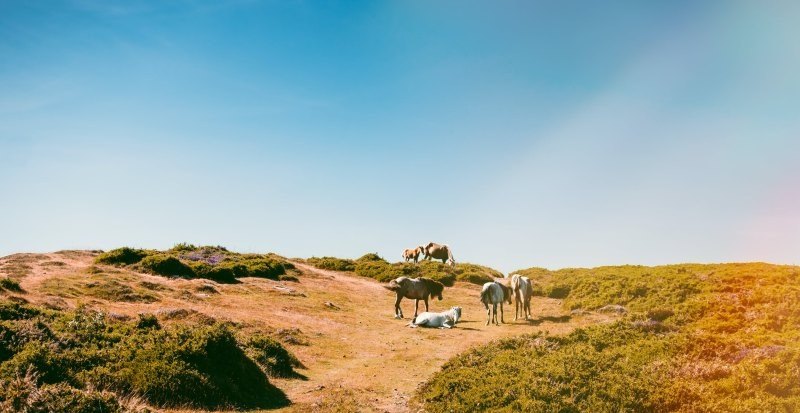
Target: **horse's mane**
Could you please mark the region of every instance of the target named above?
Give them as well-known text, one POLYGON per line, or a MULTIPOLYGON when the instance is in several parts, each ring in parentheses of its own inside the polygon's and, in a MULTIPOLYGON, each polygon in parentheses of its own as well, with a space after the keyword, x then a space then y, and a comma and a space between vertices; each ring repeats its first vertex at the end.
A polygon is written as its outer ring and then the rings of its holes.
POLYGON ((443 291, 444 285, 437 281, 424 277, 419 278, 425 285, 429 292, 433 295, 439 295, 443 291))

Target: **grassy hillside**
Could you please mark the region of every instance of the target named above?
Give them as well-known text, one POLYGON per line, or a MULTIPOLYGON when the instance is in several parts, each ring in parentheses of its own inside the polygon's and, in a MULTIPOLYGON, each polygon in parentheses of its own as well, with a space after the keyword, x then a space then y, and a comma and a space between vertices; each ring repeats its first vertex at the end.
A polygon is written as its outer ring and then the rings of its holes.
POLYGON ((460 281, 481 284, 491 281, 495 278, 502 278, 503 274, 496 270, 475 264, 465 263, 459 263, 453 268, 437 261, 422 261, 418 264, 406 263, 391 263, 374 253, 368 253, 356 260, 344 259, 333 257, 310 258, 305 261, 318 268, 330 270, 345 271, 351 271, 358 275, 386 282, 401 276, 414 277, 427 277, 439 281, 448 286, 452 286, 455 281, 460 281))
POLYGON ((576 310, 605 310, 626 311, 626 316, 618 322, 578 330, 565 337, 529 335, 492 343, 455 358, 421 388, 416 397, 431 412, 482 410, 511 411, 717 411, 740 412, 767 411, 800 411, 800 267, 754 264, 678 265, 655 267, 629 266, 551 271, 535 268, 518 272, 535 279, 542 294, 563 299, 564 308, 576 310))

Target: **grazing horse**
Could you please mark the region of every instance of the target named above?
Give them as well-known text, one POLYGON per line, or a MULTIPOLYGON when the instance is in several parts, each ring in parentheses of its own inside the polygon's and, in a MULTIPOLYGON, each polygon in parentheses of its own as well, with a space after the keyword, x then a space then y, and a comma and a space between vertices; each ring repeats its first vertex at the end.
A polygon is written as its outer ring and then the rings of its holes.
POLYGON ((444 312, 438 313, 425 312, 420 314, 411 321, 407 326, 414 328, 421 326, 425 327, 438 328, 442 329, 445 328, 449 329, 455 326, 461 317, 461 307, 453 307, 449 310, 444 312))
POLYGON ((487 311, 487 318, 486 325, 489 325, 491 320, 492 321, 499 326, 501 322, 504 323, 503 301, 507 301, 511 305, 511 289, 497 281, 492 282, 488 282, 484 284, 480 295, 480 300, 484 305, 487 311), (499 323, 497 320, 497 304, 500 304, 501 317, 499 323), (489 304, 492 304, 492 309, 490 312, 489 304))
POLYGON ((433 259, 440 260, 444 263, 450 264, 451 266, 455 266, 455 263, 451 249, 448 245, 444 244, 438 244, 431 242, 423 247, 423 252, 425 256, 425 259, 429 260, 433 259))
POLYGON ((533 292, 531 281, 528 277, 525 277, 518 274, 511 275, 511 287, 515 300, 515 314, 514 321, 521 317, 519 316, 524 316, 525 320, 529 320, 531 314, 530 303, 533 292))
POLYGON ((404 249, 402 256, 406 262, 413 260, 415 264, 418 263, 419 257, 423 252, 424 246, 419 246, 412 249, 404 249))
POLYGON ((395 313, 395 318, 402 319, 403 315, 400 303, 403 298, 415 299, 415 310, 414 317, 417 317, 419 299, 424 301, 426 312, 429 308, 428 301, 428 297, 436 297, 442 301, 442 293, 444 286, 440 282, 424 277, 417 278, 399 277, 383 287, 396 292, 395 313))

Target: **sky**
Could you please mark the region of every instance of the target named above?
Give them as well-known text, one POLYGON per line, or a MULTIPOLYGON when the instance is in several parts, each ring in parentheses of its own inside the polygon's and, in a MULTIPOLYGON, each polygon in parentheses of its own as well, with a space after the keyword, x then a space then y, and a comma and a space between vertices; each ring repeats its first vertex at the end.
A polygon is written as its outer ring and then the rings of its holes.
POLYGON ((373 251, 394 262, 404 249, 432 241, 451 245, 456 261, 486 264, 506 272, 533 266, 555 268, 626 264, 750 261, 800 264, 800 24, 800 3, 793 1, 671 1, 667 2, 475 1, 116 1, 84 0, 23 2, 0 0, 0 255, 65 249, 168 248, 179 242, 220 245, 239 251, 274 252, 290 257, 329 256, 354 257, 373 251))

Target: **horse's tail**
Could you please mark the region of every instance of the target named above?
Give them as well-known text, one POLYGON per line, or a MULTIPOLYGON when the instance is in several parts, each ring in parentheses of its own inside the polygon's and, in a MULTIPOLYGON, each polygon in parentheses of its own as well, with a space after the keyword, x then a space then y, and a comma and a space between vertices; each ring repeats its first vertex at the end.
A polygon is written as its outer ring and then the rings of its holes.
POLYGON ((388 283, 389 284, 384 285, 384 289, 385 288, 391 291, 399 291, 397 290, 401 289, 401 285, 394 280, 393 280, 388 283))
POLYGON ((480 301, 484 303, 488 302, 487 296, 490 292, 490 290, 491 289, 487 288, 483 290, 482 289, 480 296, 480 301))
POLYGON ((449 263, 453 266, 455 266, 455 261, 452 252, 451 247, 450 249, 449 245, 445 245, 447 248, 448 255, 448 259, 449 263))

